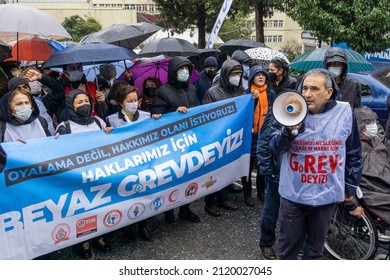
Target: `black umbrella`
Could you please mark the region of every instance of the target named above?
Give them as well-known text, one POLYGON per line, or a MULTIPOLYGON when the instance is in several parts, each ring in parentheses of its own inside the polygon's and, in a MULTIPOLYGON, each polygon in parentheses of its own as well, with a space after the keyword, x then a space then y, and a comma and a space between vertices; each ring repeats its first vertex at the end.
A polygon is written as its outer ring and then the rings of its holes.
POLYGON ((12 47, 7 44, 1 40, 0 41, 0 61, 2 61, 12 57, 12 47))
POLYGON ((135 52, 129 49, 123 47, 117 46, 111 44, 99 43, 93 44, 84 44, 71 47, 59 52, 52 54, 47 61, 43 64, 43 68, 57 67, 68 64, 81 63, 85 65, 92 64, 98 64, 125 60, 139 57, 135 52))
POLYGON ((120 46, 131 49, 135 48, 140 44, 162 28, 153 24, 145 22, 130 24, 115 24, 109 27, 94 33, 88 35, 83 38, 80 42, 80 44, 89 43, 95 43, 97 42, 108 43, 120 46))
POLYGON ((247 49, 261 47, 266 47, 264 43, 254 41, 245 39, 231 39, 220 46, 219 49, 222 53, 228 55, 228 56, 232 56, 233 52, 237 50, 243 50, 243 51, 247 49))
POLYGON ((187 57, 201 54, 199 50, 194 47, 191 43, 183 39, 176 38, 172 37, 162 38, 154 40, 145 45, 139 54, 142 57, 151 57, 162 54, 171 57, 179 56, 183 56, 187 57))

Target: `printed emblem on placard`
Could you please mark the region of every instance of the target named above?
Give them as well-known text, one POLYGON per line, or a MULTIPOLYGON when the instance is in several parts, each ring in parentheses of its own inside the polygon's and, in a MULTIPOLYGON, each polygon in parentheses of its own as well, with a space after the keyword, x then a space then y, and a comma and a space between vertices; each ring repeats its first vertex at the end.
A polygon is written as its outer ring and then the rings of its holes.
POLYGON ((142 216, 145 211, 145 205, 141 203, 134 203, 129 209, 127 213, 127 217, 131 220, 135 220, 142 216))
POLYGON ((92 216, 84 218, 81 219, 76 222, 76 237, 80 237, 93 233, 97 232, 97 215, 93 215, 95 216, 92 216))
POLYGON ((216 183, 217 179, 214 179, 214 181, 211 175, 209 179, 210 180, 208 180, 203 184, 201 186, 202 188, 206 188, 207 191, 210 187, 211 187, 216 183))
POLYGON ((192 183, 186 188, 185 192, 185 196, 186 198, 190 198, 196 195, 196 194, 198 190, 198 184, 194 182, 192 183))
POLYGON ((179 192, 177 189, 175 190, 174 190, 170 193, 168 197, 168 201, 171 203, 175 203, 179 198, 180 193, 179 192))
POLYGON ((52 231, 52 239, 54 240, 54 244, 57 244, 63 241, 69 240, 70 232, 71 232, 70 227, 70 226, 64 223, 63 223, 54 227, 54 228, 52 231))
POLYGON ((164 197, 160 196, 156 198, 151 202, 150 209, 154 211, 158 211, 165 203, 165 201, 164 197))
POLYGON ((121 221, 122 217, 122 213, 118 210, 113 210, 109 212, 104 216, 103 223, 105 227, 111 228, 117 225, 121 221))

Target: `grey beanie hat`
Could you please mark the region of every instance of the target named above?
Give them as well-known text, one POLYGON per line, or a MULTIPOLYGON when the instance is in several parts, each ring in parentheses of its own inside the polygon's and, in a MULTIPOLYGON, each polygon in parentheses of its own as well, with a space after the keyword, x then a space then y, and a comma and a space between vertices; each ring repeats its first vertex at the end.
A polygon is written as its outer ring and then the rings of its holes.
POLYGON ((24 84, 30 87, 29 83, 25 78, 21 77, 13 77, 8 83, 8 87, 9 91, 14 91, 19 85, 23 85, 24 84))

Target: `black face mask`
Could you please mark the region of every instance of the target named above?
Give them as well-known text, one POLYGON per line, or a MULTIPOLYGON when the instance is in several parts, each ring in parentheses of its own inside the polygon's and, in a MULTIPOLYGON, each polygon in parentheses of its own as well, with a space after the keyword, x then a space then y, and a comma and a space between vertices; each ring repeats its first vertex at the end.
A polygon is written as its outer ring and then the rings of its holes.
POLYGON ((146 88, 144 89, 144 93, 145 93, 147 97, 151 98, 155 96, 156 88, 150 87, 151 88, 146 88))
POLYGON ((275 82, 277 77, 277 74, 275 73, 268 73, 268 75, 270 79, 271 82, 275 82))
POLYGON ((91 106, 87 104, 85 104, 81 106, 76 109, 76 112, 79 116, 84 117, 88 117, 90 115, 91 111, 91 106))
POLYGON ((207 76, 212 78, 216 76, 217 72, 217 70, 208 70, 210 71, 206 71, 207 76))

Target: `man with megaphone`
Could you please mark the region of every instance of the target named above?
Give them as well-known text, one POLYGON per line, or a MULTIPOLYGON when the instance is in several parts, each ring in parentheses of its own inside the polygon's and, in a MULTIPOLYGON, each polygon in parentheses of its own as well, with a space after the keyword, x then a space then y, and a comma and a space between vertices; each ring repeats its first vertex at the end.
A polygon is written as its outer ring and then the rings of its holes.
MULTIPOLYGON (((270 131, 269 148, 274 155, 281 157, 281 164, 279 186, 279 191, 281 198, 280 211, 279 259, 296 259, 301 248, 304 248, 304 259, 322 259, 325 241, 331 219, 338 202, 352 201, 358 192, 362 170, 361 145, 359 131, 355 117, 349 104, 337 101, 338 87, 330 72, 324 69, 313 69, 304 75, 298 90, 302 92, 302 96, 293 92, 285 92, 276 98, 272 108, 275 120, 272 124, 270 131), (307 115, 303 112, 308 111, 307 115)), ((365 214, 357 211, 350 211, 352 215, 360 216, 365 214)))

